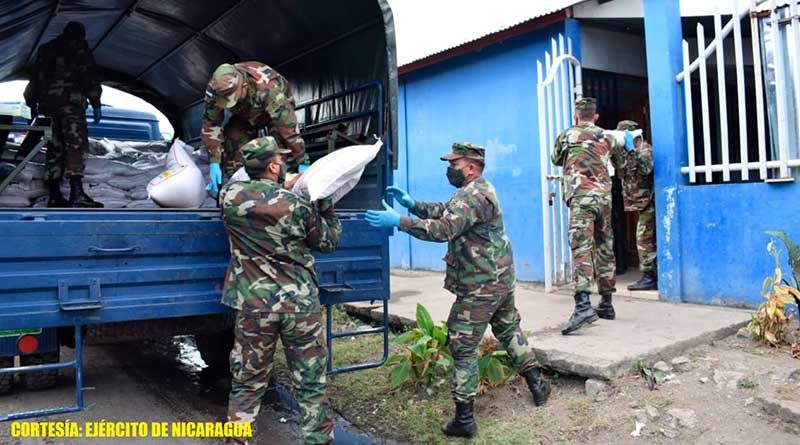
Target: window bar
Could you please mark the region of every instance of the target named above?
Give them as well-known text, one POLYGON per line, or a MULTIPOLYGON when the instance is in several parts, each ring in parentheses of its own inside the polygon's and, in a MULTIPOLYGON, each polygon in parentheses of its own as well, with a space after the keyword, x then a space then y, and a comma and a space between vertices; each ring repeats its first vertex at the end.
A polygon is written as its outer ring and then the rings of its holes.
MULTIPOLYGON (((744 182, 749 180, 749 169, 745 166, 749 163, 748 154, 748 144, 747 117, 745 93, 744 64, 741 25, 741 19, 736 14, 731 18, 734 22, 733 27, 737 88, 737 95, 738 113, 740 148, 741 178, 744 182)), ((740 0, 733 0, 734 11, 740 11, 740 0)))
POLYGON ((760 42, 760 29, 757 16, 754 12, 757 4, 757 0, 751 0, 751 9, 753 12, 750 17, 751 33, 753 52, 753 61, 755 85, 756 115, 760 180, 767 180, 767 163, 765 125, 764 89, 760 42))
POLYGON ((707 183, 712 183, 712 172, 711 167, 713 163, 711 153, 711 143, 710 138, 708 84, 706 64, 706 59, 704 53, 705 38, 703 24, 697 23, 697 42, 699 58, 701 100, 703 132, 704 164, 706 168, 705 171, 705 179, 707 183))
POLYGON ((730 151, 728 130, 726 82, 723 38, 721 34, 722 25, 719 11, 714 17, 715 40, 716 46, 717 77, 719 108, 720 140, 720 145, 723 168, 723 182, 730 182, 730 171, 729 167, 730 161, 730 151))
POLYGON ((787 161, 789 157, 788 150, 788 133, 786 93, 785 63, 781 46, 780 25, 780 15, 775 0, 770 1, 771 14, 770 18, 771 26, 771 39, 773 54, 773 61, 775 76, 776 99, 777 105, 778 149, 780 178, 789 178, 787 161))
POLYGON ((686 119, 687 140, 690 183, 696 183, 695 160, 694 122, 692 102, 691 83, 691 73, 689 70, 690 65, 689 44, 685 39, 682 43, 683 53, 684 76, 683 80, 684 86, 684 95, 686 119))

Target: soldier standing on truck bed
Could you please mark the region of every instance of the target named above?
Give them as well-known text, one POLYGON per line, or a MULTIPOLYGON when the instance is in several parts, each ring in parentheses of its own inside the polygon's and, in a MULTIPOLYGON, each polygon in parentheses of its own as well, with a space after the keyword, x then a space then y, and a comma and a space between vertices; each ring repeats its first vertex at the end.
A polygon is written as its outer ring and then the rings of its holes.
POLYGON ((456 409, 455 418, 442 428, 447 436, 472 437, 478 433, 473 414, 473 401, 479 388, 478 348, 487 326, 491 324, 493 332, 512 359, 518 371, 526 380, 536 406, 544 405, 550 395, 550 386, 543 379, 527 341, 520 328, 521 319, 514 302, 515 273, 511 243, 505 232, 501 208, 494 187, 482 175, 485 163, 484 148, 470 143, 458 142, 453 144, 451 153, 440 158, 450 163, 447 173, 448 182, 459 190, 447 203, 428 203, 414 200, 406 191, 393 187, 386 190, 420 219, 402 217, 384 202, 384 211, 368 211, 366 218, 371 225, 378 227, 395 227, 419 239, 440 242, 448 242, 448 252, 444 259, 447 264, 445 287, 457 296, 447 322, 449 347, 454 359, 454 397, 456 409))
POLYGON ((297 121, 294 113, 295 103, 290 84, 279 72, 260 62, 243 62, 232 65, 228 64, 220 65, 214 72, 208 84, 205 100, 206 109, 203 118, 201 135, 203 143, 210 155, 210 182, 208 189, 216 194, 222 182, 222 164, 227 175, 231 175, 243 165, 239 147, 257 137, 259 128, 270 127, 270 135, 274 137, 281 148, 290 150, 291 154, 287 159, 288 168, 293 169, 306 160, 304 140, 297 134, 297 121), (224 127, 225 110, 229 111, 231 116, 224 127))
POLYGON ((66 207, 99 208, 104 206, 85 194, 82 183, 85 165, 85 157, 88 150, 88 132, 86 119, 87 97, 93 108, 95 124, 101 120, 101 85, 96 79, 94 62, 85 37, 85 28, 80 22, 69 22, 60 35, 53 40, 42 45, 39 49, 30 80, 24 92, 25 101, 31 109, 33 118, 41 111, 45 116, 52 118, 53 138, 46 155, 46 179, 49 190, 48 207, 66 207), (64 174, 70 179, 70 194, 68 202, 63 196, 60 187, 64 174))
MULTIPOLYGON (((262 137, 249 142, 242 147, 241 156, 251 181, 226 183, 220 193, 223 221, 230 240, 231 256, 221 303, 236 309, 235 342, 230 361, 233 378, 228 409, 228 420, 234 422, 254 422, 269 380, 277 340, 282 340, 301 413, 301 424, 306 444, 329 443, 333 438, 332 413, 326 393, 326 367, 327 355, 320 311, 319 295, 312 251, 331 252, 337 247, 342 229, 331 202, 322 200, 312 203, 284 188, 287 167, 284 157, 291 151, 280 148, 273 137, 262 137)), ((225 443, 248 443, 233 438, 225 443)))
POLYGON ((616 267, 613 246, 613 232, 611 224, 612 182, 608 166, 610 162, 617 170, 621 168, 621 157, 624 150, 613 137, 604 134, 605 130, 594 124, 600 116, 596 113, 597 103, 594 98, 585 97, 578 100, 575 105, 575 119, 578 123, 563 131, 556 139, 551 159, 554 165, 563 167, 563 180, 564 199, 570 209, 569 236, 574 267, 575 293, 575 308, 566 328, 561 331, 565 336, 600 318, 614 320, 615 312, 612 303, 612 294, 615 290, 615 273, 616 267), (596 310, 591 306, 590 295, 595 282, 602 298, 596 310))

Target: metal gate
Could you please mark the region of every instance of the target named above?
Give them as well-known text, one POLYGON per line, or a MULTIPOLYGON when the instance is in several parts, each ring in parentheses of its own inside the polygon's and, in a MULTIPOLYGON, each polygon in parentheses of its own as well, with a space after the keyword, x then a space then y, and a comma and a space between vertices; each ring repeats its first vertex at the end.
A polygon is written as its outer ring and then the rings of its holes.
POLYGON ((569 210, 563 200, 561 176, 563 168, 553 166, 550 160, 554 142, 558 134, 572 124, 575 99, 582 97, 581 66, 580 61, 572 55, 572 41, 559 34, 558 39, 551 39, 551 52, 545 52, 544 63, 537 59, 537 70, 538 86, 537 90, 538 104, 542 206, 542 221, 545 268, 545 288, 548 293, 556 286, 564 285, 570 282, 572 274, 572 263, 568 237, 569 210))

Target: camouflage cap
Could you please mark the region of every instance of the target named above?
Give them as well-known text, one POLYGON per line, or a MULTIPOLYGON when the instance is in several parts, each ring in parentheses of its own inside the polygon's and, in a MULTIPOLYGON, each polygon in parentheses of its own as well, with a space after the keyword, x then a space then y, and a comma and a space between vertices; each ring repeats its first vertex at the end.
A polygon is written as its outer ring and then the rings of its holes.
POLYGON ((474 144, 466 142, 455 142, 452 146, 452 151, 439 159, 446 161, 454 160, 462 158, 466 158, 485 163, 485 151, 484 147, 474 144))
POLYGON ((214 99, 219 106, 226 109, 235 106, 241 94, 241 87, 244 81, 244 77, 233 65, 227 64, 221 64, 214 72, 207 86, 206 95, 214 99))
POLYGON ((584 113, 596 113, 597 105, 597 99, 590 97, 580 97, 575 103, 575 112, 584 113))
POLYGON ((619 122, 616 128, 616 130, 622 131, 627 130, 632 131, 636 130, 640 128, 637 122, 630 120, 624 120, 619 122))
POLYGON ((244 145, 240 149, 244 163, 245 169, 248 173, 255 172, 259 173, 265 169, 269 162, 275 154, 284 154, 291 153, 291 150, 281 148, 277 143, 274 138, 270 136, 255 138, 244 145))

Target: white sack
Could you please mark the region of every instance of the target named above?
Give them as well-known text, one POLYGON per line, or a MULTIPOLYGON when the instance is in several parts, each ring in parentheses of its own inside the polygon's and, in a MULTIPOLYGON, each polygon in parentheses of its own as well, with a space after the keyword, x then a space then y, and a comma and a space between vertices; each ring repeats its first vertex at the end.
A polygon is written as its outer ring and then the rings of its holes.
POLYGON ((383 144, 379 139, 374 145, 359 145, 342 148, 321 158, 315 162, 306 170, 295 184, 292 191, 312 201, 328 198, 335 202, 339 200, 352 190, 358 183, 367 164, 375 158, 383 144))
MULTIPOLYGON (((618 145, 624 146, 625 144, 624 130, 604 130, 604 135, 612 137, 616 141, 618 145)), ((642 129, 638 129, 630 132, 633 134, 634 139, 642 137, 643 131, 642 129)))
POLYGON ((150 198, 161 207, 174 208, 195 208, 200 206, 206 198, 204 179, 202 173, 186 150, 186 144, 176 138, 167 157, 167 170, 155 178, 151 180, 146 189, 150 198))

